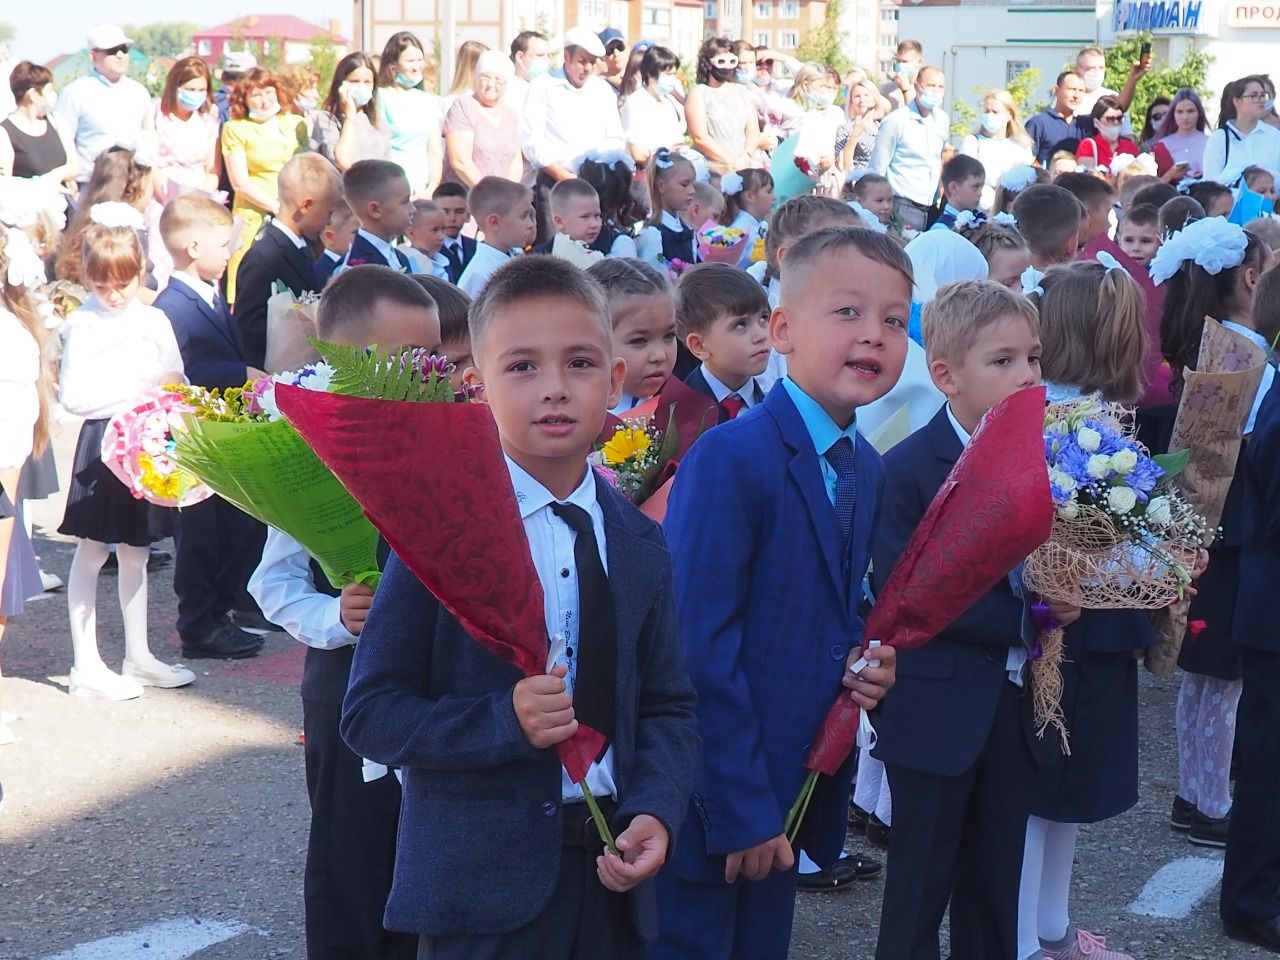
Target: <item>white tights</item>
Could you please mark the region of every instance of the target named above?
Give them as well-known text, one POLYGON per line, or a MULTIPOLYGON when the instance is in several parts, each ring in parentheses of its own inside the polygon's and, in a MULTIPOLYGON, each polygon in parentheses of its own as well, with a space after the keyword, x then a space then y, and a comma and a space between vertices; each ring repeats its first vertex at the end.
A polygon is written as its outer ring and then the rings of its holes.
POLYGON ((1069 896, 1076 843, 1079 830, 1078 824, 1057 823, 1034 816, 1028 817, 1018 912, 1018 958, 1042 957, 1040 941, 1053 942, 1062 940, 1070 929, 1069 896))
POLYGON ((1225 817, 1231 809, 1229 778, 1236 724, 1236 710, 1242 687, 1242 680, 1230 681, 1199 674, 1184 673, 1176 704, 1176 722, 1179 764, 1179 795, 1194 805, 1204 816, 1215 819, 1225 817))
MULTIPOLYGON (((108 544, 86 539, 79 539, 72 563, 67 586, 74 665, 78 672, 106 669, 99 652, 96 629, 96 602, 99 573, 110 552, 108 544)), ((125 639, 125 659, 141 666, 153 661, 147 638, 147 567, 149 548, 120 544, 116 546, 119 600, 123 619, 125 639)))

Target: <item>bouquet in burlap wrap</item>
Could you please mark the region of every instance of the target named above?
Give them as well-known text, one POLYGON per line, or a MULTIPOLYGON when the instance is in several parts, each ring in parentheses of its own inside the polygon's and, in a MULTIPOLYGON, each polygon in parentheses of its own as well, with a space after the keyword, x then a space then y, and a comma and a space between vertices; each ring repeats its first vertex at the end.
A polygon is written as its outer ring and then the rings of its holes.
MULTIPOLYGON (((1045 420, 1045 448, 1055 509, 1051 537, 1029 555, 1021 575, 1025 587, 1037 595, 1092 609, 1160 609, 1182 597, 1191 580, 1190 571, 1206 531, 1205 521, 1170 483, 1190 459, 1186 452, 1152 457, 1134 438, 1128 411, 1119 405, 1102 403, 1094 397, 1048 405, 1045 420)), ((1038 650, 1031 659, 1035 719, 1039 736, 1051 726, 1058 730, 1065 753, 1069 748, 1061 710, 1063 627, 1052 620, 1043 602, 1031 606, 1031 621, 1038 634, 1038 650)))
MULTIPOLYGON (((1263 351, 1244 337, 1206 316, 1199 353, 1198 370, 1185 370, 1184 384, 1172 434, 1171 448, 1191 450, 1190 463, 1173 483, 1206 519, 1209 530, 1206 547, 1217 529, 1241 448, 1242 434, 1267 362, 1263 351)), ((1172 676, 1187 629, 1189 600, 1182 600, 1156 614, 1155 623, 1160 641, 1148 650, 1144 661, 1148 670, 1159 677, 1172 676)))

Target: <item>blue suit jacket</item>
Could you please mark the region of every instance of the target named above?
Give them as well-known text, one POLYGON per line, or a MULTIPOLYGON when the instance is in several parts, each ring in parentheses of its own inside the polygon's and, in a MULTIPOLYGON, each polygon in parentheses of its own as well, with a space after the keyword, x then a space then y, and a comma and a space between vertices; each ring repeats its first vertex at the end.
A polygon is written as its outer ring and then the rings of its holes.
POLYGON ((335 260, 323 252, 321 256, 314 261, 314 269, 317 282, 321 288, 326 285, 337 267, 341 264, 342 260, 335 260))
POLYGON ((171 281, 157 297, 153 305, 164 312, 172 325, 182 357, 186 375, 192 384, 212 389, 243 386, 246 379, 246 362, 237 329, 225 309, 216 310, 184 283, 171 281))
MULTIPOLYGON (((1005 577, 936 637, 919 649, 899 652, 896 682, 872 717, 878 739, 873 755, 884 762, 939 776, 957 776, 969 769, 985 746, 1005 684, 1009 683, 1006 667, 1009 648, 1021 644, 1022 604, 1005 577)), ((874 548, 874 580, 878 588, 886 582, 905 545, 964 448, 943 406, 929 423, 885 454, 886 494, 874 548)), ((1023 696, 1024 728, 1037 761, 1048 764, 1056 758, 1057 742, 1054 737, 1036 738, 1031 725, 1031 697, 1023 696)))
MULTIPOLYGON (((360 265, 371 264, 396 269, 372 243, 371 243, 357 232, 341 264, 343 268, 360 265)), ((412 266, 407 256, 393 246, 393 251, 398 263, 398 269, 402 272, 412 272, 412 266)))
MULTIPOLYGON (((807 752, 841 686, 847 654, 861 644, 863 624, 858 609, 884 471, 878 453, 859 435, 855 450, 858 489, 853 532, 847 553, 809 431, 785 388, 778 383, 760 405, 705 433, 684 458, 672 489, 665 526, 672 551, 681 634, 698 698, 698 727, 703 743, 691 810, 670 866, 689 879, 723 883, 724 856, 777 836, 804 779, 807 752)), ((835 777, 821 779, 802 831, 802 847, 821 864, 837 857, 845 835, 852 758, 835 777)))
POLYGON ((1273 386, 1263 401, 1255 421, 1255 426, 1241 453, 1243 460, 1243 519, 1239 527, 1244 531, 1232 634, 1236 644, 1273 654, 1280 654, 1280 632, 1277 628, 1271 593, 1280 581, 1280 390, 1273 386))
MULTIPOLYGON (((405 769, 394 879, 385 915, 387 929, 433 935, 506 933, 528 924, 542 912, 554 891, 559 871, 562 838, 561 769, 554 751, 533 749, 517 723, 511 691, 521 672, 475 642, 396 556, 391 558, 355 652, 342 720, 343 737, 360 755, 405 769)), ((665 824, 674 843, 687 807, 697 749, 693 693, 677 637, 668 554, 660 529, 597 477, 597 493, 604 516, 606 548, 618 624, 617 722, 613 744, 618 805, 612 828, 620 832, 637 814, 651 814, 665 824)), ((632 921, 640 937, 656 934, 656 902, 651 883, 643 883, 628 895, 632 921)))

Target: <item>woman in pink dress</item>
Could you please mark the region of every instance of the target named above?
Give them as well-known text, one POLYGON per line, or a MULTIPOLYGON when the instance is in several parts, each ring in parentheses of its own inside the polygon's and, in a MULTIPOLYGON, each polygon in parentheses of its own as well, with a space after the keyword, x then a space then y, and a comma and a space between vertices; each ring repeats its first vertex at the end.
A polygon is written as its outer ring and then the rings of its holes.
POLYGON ((219 170, 218 133, 219 129, 218 111, 211 98, 212 78, 208 67, 202 58, 192 56, 179 60, 170 71, 162 94, 147 124, 156 136, 152 186, 156 198, 162 205, 181 193, 197 191, 213 194, 218 190, 219 170))
POLYGON ((476 61, 476 75, 472 91, 459 95, 449 109, 444 126, 446 150, 445 180, 459 182, 469 188, 485 176, 494 176, 516 181, 522 179, 523 163, 519 145, 519 120, 517 114, 502 101, 506 86, 513 73, 512 61, 497 51, 484 51, 476 61))

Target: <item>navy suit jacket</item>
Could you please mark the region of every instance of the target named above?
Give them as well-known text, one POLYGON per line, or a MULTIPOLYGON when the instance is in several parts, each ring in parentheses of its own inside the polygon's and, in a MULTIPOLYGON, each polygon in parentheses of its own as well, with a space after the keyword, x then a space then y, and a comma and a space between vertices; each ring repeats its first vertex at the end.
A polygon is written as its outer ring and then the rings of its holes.
POLYGON ((336 269, 343 260, 335 260, 326 253, 322 253, 321 256, 314 261, 314 269, 317 282, 321 288, 326 285, 336 269))
MULTIPOLYGON (((465 269, 475 255, 477 248, 477 242, 474 238, 460 235, 459 239, 462 250, 461 265, 455 270, 451 261, 447 270, 450 282, 456 285, 465 269)), ((443 247, 441 252, 445 253, 443 247)))
POLYGON ((1273 654, 1280 654, 1280 632, 1277 628, 1271 593, 1280 581, 1280 390, 1272 386, 1261 404, 1252 433, 1243 448, 1243 518, 1239 526, 1244 532, 1233 626, 1233 638, 1238 645, 1273 654))
POLYGON ((225 309, 216 310, 183 282, 171 280, 155 299, 154 306, 164 312, 171 324, 182 356, 186 376, 192 384, 208 388, 240 387, 245 383, 247 375, 244 353, 236 328, 225 309))
POLYGON ((236 277, 237 292, 232 313, 244 345, 245 358, 250 365, 264 369, 267 334, 267 302, 272 294, 272 284, 279 282, 288 287, 296 297, 305 292, 318 292, 320 285, 317 280, 313 260, 308 252, 299 248, 272 223, 268 223, 259 234, 241 262, 236 277))
POLYGON ((407 256, 402 252, 392 247, 395 256, 398 262, 398 267, 389 264, 384 255, 369 241, 357 232, 342 263, 343 268, 354 266, 371 264, 400 270, 402 272, 411 272, 412 266, 407 256))
MULTIPOLYGON (((698 698, 698 727, 703 745, 691 808, 670 866, 688 880, 723 884, 725 856, 777 836, 804 779, 806 754, 841 686, 847 655, 862 644, 863 625, 858 606, 885 472, 878 453, 859 435, 855 449, 858 488, 853 531, 847 552, 808 428, 781 382, 760 405, 705 433, 684 457, 670 495, 665 527, 672 551, 681 635, 698 698)), ((845 838, 852 757, 834 777, 821 777, 801 833, 801 846, 819 863, 830 863, 838 854, 845 838)))
MULTIPOLYGON (((873 756, 887 763, 938 776, 957 776, 972 767, 987 742, 1004 685, 1009 683, 1006 666, 1009 647, 1020 645, 1023 605, 1005 577, 936 637, 917 650, 899 651, 896 682, 872 716, 878 739, 873 756)), ((907 542, 964 448, 943 406, 929 423, 885 454, 886 494, 873 551, 874 583, 883 586, 907 542)), ((1057 740, 1052 735, 1037 739, 1032 728, 1030 696, 1023 696, 1025 731, 1038 763, 1056 760, 1057 740)))
MULTIPOLYGON (((515 716, 511 692, 521 672, 475 642, 406 567, 392 555, 356 649, 341 723, 344 739, 360 755, 405 769, 394 879, 384 919, 388 929, 437 936, 503 933, 525 926, 544 910, 558 882, 562 839, 561 768, 553 749, 537 750, 527 740, 515 716)), ((637 814, 651 814, 665 825, 674 843, 687 807, 697 749, 693 694, 678 640, 671 587, 670 559, 660 529, 598 477, 597 494, 604 515, 606 549, 618 625, 617 721, 613 745, 618 805, 612 828, 620 832, 637 814)), ((628 894, 632 923, 646 940, 656 934, 656 899, 650 881, 628 894)))
MULTIPOLYGON (((711 399, 716 405, 719 423, 727 422, 728 418, 727 414, 716 399, 715 394, 705 377, 700 362, 684 380, 684 384, 693 390, 711 399)), ((758 383, 753 380, 754 388, 758 393, 760 389, 758 383)), ((761 401, 757 400, 756 405, 761 401)))

